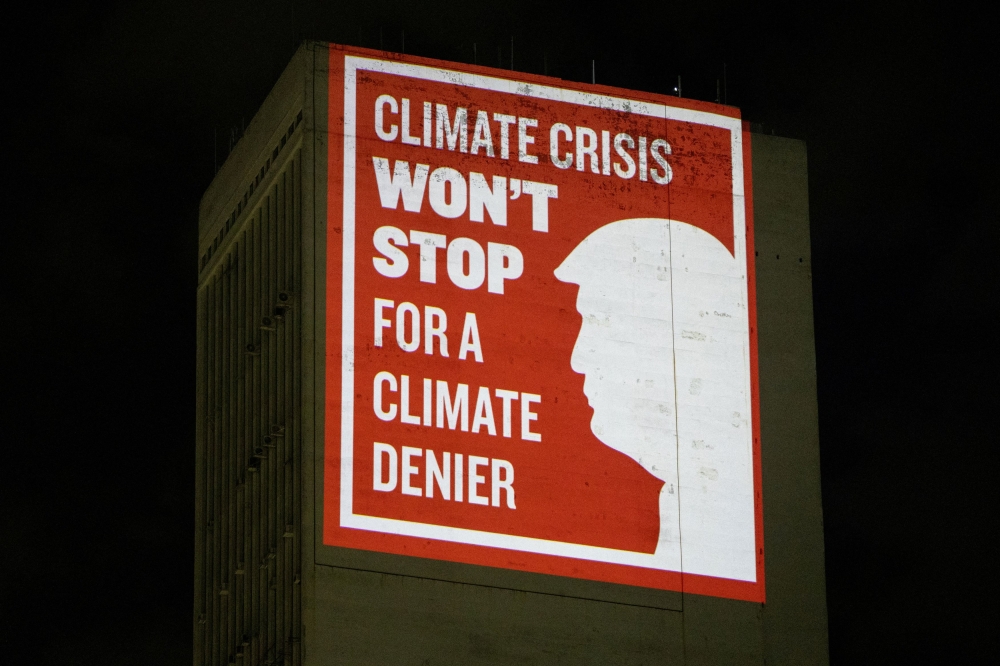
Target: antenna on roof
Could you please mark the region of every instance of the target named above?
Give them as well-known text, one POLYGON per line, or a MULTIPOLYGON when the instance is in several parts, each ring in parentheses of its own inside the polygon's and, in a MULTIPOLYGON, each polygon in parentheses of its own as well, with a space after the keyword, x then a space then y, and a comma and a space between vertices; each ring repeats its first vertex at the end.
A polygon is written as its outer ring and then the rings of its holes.
POLYGON ((591 83, 594 84, 596 83, 596 67, 595 60, 592 59, 592 79, 591 83))

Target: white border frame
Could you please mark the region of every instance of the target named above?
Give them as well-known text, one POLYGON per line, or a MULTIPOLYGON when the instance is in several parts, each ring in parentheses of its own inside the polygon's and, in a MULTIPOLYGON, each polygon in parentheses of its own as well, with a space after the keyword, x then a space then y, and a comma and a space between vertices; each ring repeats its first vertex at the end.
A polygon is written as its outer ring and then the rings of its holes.
MULTIPOLYGON (((717 127, 730 131, 733 169, 734 257, 742 263, 745 302, 749 303, 747 260, 742 124, 741 120, 717 114, 622 98, 394 61, 380 60, 347 55, 345 59, 344 90, 342 340, 340 525, 347 528, 488 547, 669 571, 678 570, 665 567, 651 554, 400 520, 362 515, 353 513, 354 386, 355 182, 357 125, 356 98, 357 72, 362 70, 536 98, 717 127)), ((745 354, 747 412, 753 419, 749 347, 749 316, 748 312, 745 354)), ((752 448, 753 424, 746 431, 752 448)))

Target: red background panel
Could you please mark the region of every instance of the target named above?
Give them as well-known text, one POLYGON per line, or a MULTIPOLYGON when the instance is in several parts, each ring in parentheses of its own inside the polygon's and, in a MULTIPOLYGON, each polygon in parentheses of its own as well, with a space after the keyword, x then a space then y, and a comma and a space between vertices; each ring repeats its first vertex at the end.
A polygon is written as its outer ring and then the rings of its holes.
MULTIPOLYGON (((641 217, 671 218, 704 228, 734 251, 731 143, 729 130, 364 71, 358 71, 357 92, 355 319, 355 410, 354 513, 647 553, 654 551, 659 531, 658 496, 662 483, 632 460, 604 445, 589 429, 592 412, 582 391, 584 376, 571 371, 570 358, 582 320, 575 307, 578 286, 557 281, 552 272, 589 233, 613 221, 641 217), (470 222, 468 214, 449 220, 434 213, 425 197, 420 214, 381 207, 371 156, 410 162, 411 174, 417 163, 479 173, 556 184, 559 198, 549 201, 549 232, 532 231, 530 196, 508 201, 508 226, 470 222), (478 386, 540 394, 533 431, 542 433, 542 442, 522 441, 519 436, 519 410, 515 402, 512 438, 379 421, 372 410, 372 379, 381 370, 411 377, 411 412, 420 414, 423 377, 470 385, 470 422, 478 386), (514 465, 517 510, 372 491, 372 445, 374 441, 507 460, 514 465), (469 109, 470 143, 477 110, 536 118, 535 143, 528 150, 539 157, 537 166, 516 161, 516 126, 512 127, 512 160, 499 160, 499 134, 491 121, 497 159, 380 140, 374 132, 375 98, 384 93, 411 99, 414 135, 420 134, 423 101, 469 109), (524 276, 505 283, 504 295, 457 288, 446 275, 444 250, 438 250, 437 284, 420 282, 416 247, 404 248, 411 262, 408 274, 392 280, 373 268, 372 233, 384 225, 445 235, 517 246, 524 258, 524 276), (555 122, 628 134, 668 140, 674 180, 668 185, 556 168, 548 158, 549 128, 555 122), (395 321, 381 349, 372 346, 375 297, 443 308, 448 314, 449 358, 401 350, 394 341, 395 321), (465 312, 476 313, 485 363, 456 358, 465 312)), ((331 50, 330 92, 326 467, 324 544, 373 550, 744 599, 763 599, 763 553, 758 554, 758 583, 752 584, 662 571, 342 528, 339 524, 341 340, 343 61, 346 51, 331 50)), ((519 75, 521 79, 732 115, 732 108, 519 75)), ((751 318, 754 454, 758 544, 762 544, 756 381, 756 324, 751 318)), ((749 133, 743 132, 747 193, 747 251, 752 272, 752 224, 749 191, 749 133)), ((406 57, 406 61, 497 76, 496 71, 406 57)), ((754 313, 753 278, 750 274, 750 313, 754 313)), ((494 400, 494 415, 500 428, 500 401, 494 400)), ((358 50, 359 56, 385 56, 358 50)), ((386 125, 399 119, 387 114, 386 125)))

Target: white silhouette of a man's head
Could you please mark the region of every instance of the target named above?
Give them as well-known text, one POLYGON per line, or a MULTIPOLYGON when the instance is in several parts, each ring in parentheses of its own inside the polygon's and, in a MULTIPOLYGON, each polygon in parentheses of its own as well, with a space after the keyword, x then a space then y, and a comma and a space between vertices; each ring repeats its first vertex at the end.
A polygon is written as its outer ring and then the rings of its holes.
POLYGON ((594 411, 591 430, 603 443, 635 460, 664 484, 660 494, 660 531, 656 553, 658 567, 754 581, 756 568, 750 420, 748 324, 745 265, 711 233, 690 224, 664 219, 629 219, 607 224, 585 238, 554 272, 559 280, 580 285, 576 307, 584 319, 570 361, 574 371, 585 374, 584 393, 594 411), (684 534, 683 560, 680 556, 680 533, 684 534))
POLYGON ((632 458, 653 475, 666 482, 676 480, 676 434, 669 222, 661 219, 631 219, 608 224, 589 235, 554 272, 559 280, 580 285, 576 308, 584 319, 570 362, 574 371, 585 374, 584 392, 594 412, 591 427, 595 435, 608 446, 632 458))

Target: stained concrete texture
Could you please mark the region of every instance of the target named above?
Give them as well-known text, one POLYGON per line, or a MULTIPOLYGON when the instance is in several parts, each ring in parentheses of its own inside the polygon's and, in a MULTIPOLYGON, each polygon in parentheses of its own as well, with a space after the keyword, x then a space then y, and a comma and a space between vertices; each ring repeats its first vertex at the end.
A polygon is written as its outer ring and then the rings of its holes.
MULTIPOLYGON (((232 251, 247 222, 226 222, 245 183, 273 156, 276 137, 285 136, 288 119, 303 115, 291 142, 302 207, 290 206, 297 238, 282 236, 296 264, 288 276, 298 303, 291 316, 301 332, 293 341, 298 352, 288 398, 298 411, 300 438, 290 444, 290 484, 299 503, 280 526, 295 547, 275 583, 282 591, 283 633, 261 649, 269 658, 311 665, 419 664, 827 664, 828 655, 812 304, 806 148, 802 141, 751 134, 758 337, 766 602, 762 604, 651 590, 321 546, 325 338, 326 138, 328 44, 304 44, 202 202, 200 256, 210 256, 203 268, 198 321, 207 316, 212 302, 203 282, 232 251)), ((205 614, 206 604, 218 606, 230 570, 206 556, 209 545, 199 536, 194 625, 196 663, 226 663, 238 644, 232 618, 205 614)), ((246 201, 253 212, 263 192, 273 192, 275 175, 264 173, 257 192, 246 201)), ((262 627, 249 642, 268 635, 272 610, 250 617, 262 627)), ((198 515, 198 535, 214 530, 207 508, 198 515)), ((199 485, 198 507, 206 506, 205 485, 199 485)), ((269 605, 270 593, 253 598, 269 605)), ((209 474, 200 456, 198 474, 209 474)), ((247 533, 250 543, 258 543, 261 535, 247 533)), ((199 433, 207 416, 199 410, 199 433)))

